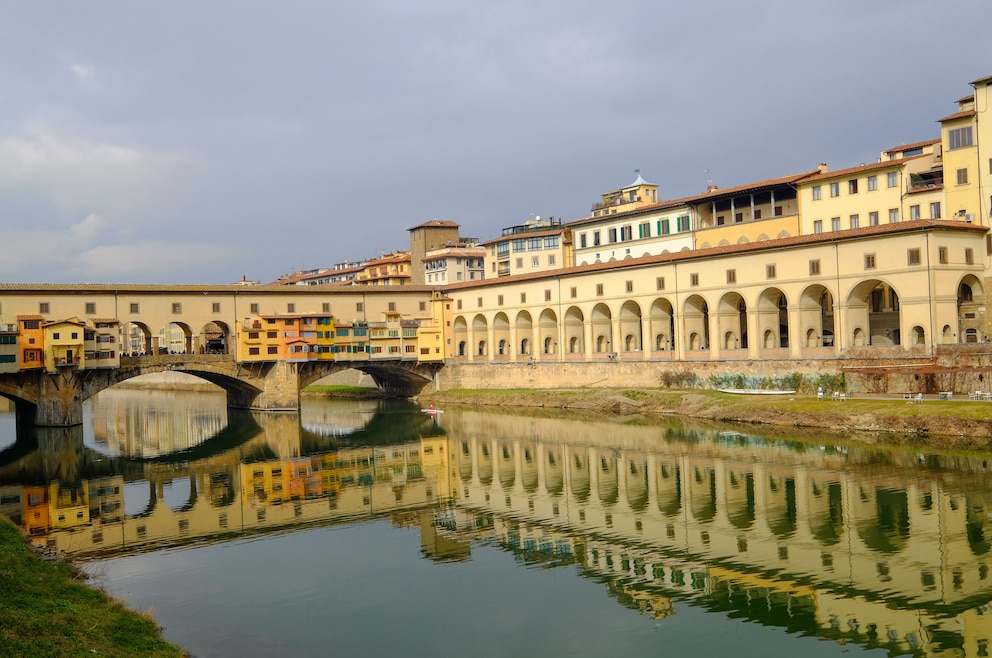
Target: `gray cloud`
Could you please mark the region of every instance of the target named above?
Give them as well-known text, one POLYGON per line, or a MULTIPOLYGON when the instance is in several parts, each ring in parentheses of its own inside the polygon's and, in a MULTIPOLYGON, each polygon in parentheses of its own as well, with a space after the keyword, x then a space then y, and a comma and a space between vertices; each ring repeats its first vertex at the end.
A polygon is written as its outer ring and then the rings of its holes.
POLYGON ((5 81, 5 111, 0 117, 0 213, 9 243, 36 249, 31 259, 13 255, 0 265, 0 276, 9 281, 227 282, 246 275, 268 281, 292 269, 325 265, 406 246, 408 227, 435 216, 458 221, 464 234, 487 238, 535 213, 574 219, 585 215, 600 192, 629 183, 637 167, 670 198, 700 192, 710 180, 726 186, 809 169, 822 160, 837 168, 873 160, 888 146, 938 136, 935 119, 950 113, 972 80, 992 73, 992 50, 984 32, 992 17, 988 0, 950 0, 939 7, 922 1, 802 3, 769 0, 684 3, 560 1, 469 4, 458 2, 409 3, 383 0, 359 3, 216 1, 123 6, 73 2, 54 11, 40 3, 0 2, 0 74, 5 81))

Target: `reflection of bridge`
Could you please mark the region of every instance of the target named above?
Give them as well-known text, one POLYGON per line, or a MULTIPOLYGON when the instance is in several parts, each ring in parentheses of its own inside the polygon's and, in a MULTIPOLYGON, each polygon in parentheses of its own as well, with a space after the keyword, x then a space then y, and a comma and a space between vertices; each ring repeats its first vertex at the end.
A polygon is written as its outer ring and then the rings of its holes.
POLYGON ((79 370, 67 368, 51 374, 38 370, 0 375, 0 394, 14 399, 18 423, 46 426, 76 425, 82 423, 82 401, 109 387, 137 376, 168 371, 181 372, 196 376, 219 386, 226 391, 229 407, 264 410, 299 410, 299 395, 302 388, 328 375, 348 369, 359 369, 369 374, 382 389, 400 398, 416 395, 431 380, 441 363, 420 363, 397 358, 358 362, 308 361, 302 362, 272 361, 246 364, 237 362, 229 355, 190 354, 134 357, 122 357, 120 368, 79 370))
POLYGON ((950 634, 974 656, 980 639, 992 635, 992 616, 981 614, 992 593, 986 559, 989 554, 988 481, 980 456, 920 456, 906 452, 761 441, 733 433, 695 433, 596 421, 509 417, 451 410, 443 421, 452 438, 427 436, 418 441, 311 453, 302 448, 300 429, 285 416, 267 419, 261 431, 225 453, 178 461, 155 460, 128 474, 98 473, 78 487, 81 503, 53 493, 53 533, 36 538, 58 549, 93 554, 392 513, 419 515, 426 556, 455 559, 469 549, 468 538, 494 539, 527 560, 580 564, 585 574, 605 581, 619 601, 659 617, 672 613, 678 601, 689 600, 719 610, 733 610, 756 621, 902 652, 934 653, 950 634), (87 516, 83 524, 71 521, 77 508, 87 516), (442 501, 455 501, 455 508, 437 507, 442 501), (432 508, 432 515, 411 512, 432 508))

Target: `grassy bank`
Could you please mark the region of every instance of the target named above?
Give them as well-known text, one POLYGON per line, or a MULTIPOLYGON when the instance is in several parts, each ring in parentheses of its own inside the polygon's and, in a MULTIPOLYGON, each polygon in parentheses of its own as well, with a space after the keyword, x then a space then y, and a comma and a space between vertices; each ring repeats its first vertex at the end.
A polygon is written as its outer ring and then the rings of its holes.
POLYGON ((70 564, 42 560, 31 551, 19 529, 8 519, 0 516, 0 655, 30 658, 34 657, 103 656, 187 656, 185 652, 161 639, 158 626, 147 616, 138 614, 100 592, 81 583, 79 574, 70 564))
POLYGON ((576 409, 618 414, 671 415, 718 421, 767 425, 785 428, 816 428, 839 432, 864 432, 892 434, 915 440, 923 438, 936 445, 981 448, 992 447, 992 402, 976 402, 965 400, 926 400, 922 403, 912 403, 900 398, 864 397, 850 398, 845 401, 820 400, 808 395, 776 396, 738 395, 710 390, 632 389, 583 389, 523 390, 462 390, 444 391, 420 396, 421 403, 432 403, 439 407, 452 406, 538 407, 552 409, 576 409))
POLYGON ((380 389, 373 387, 365 387, 342 385, 311 385, 304 388, 300 394, 304 395, 318 397, 325 397, 345 399, 373 399, 385 397, 380 389))

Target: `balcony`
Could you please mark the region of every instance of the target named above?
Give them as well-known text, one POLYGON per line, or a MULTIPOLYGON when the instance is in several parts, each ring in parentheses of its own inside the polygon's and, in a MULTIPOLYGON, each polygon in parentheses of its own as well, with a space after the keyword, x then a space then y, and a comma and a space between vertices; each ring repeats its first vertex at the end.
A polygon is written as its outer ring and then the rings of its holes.
POLYGON ((919 192, 922 191, 939 189, 943 187, 943 170, 935 171, 910 174, 909 181, 907 185, 907 193, 919 192))
POLYGON ((632 198, 627 197, 627 198, 618 196, 601 202, 595 203, 592 206, 592 211, 594 212, 613 207, 617 207, 632 203, 637 203, 642 200, 640 196, 632 198))

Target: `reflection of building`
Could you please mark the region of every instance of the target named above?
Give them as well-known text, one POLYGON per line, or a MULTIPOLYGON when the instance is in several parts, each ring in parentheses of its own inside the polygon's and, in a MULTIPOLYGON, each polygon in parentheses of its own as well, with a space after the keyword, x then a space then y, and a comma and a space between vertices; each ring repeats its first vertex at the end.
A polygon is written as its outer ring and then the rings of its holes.
POLYGON ((13 510, 20 495, 23 522, 40 544, 84 554, 388 515, 399 525, 420 529, 422 555, 440 561, 464 559, 475 539, 503 547, 528 565, 577 565, 581 574, 601 582, 619 603, 661 620, 687 601, 762 623, 903 652, 911 650, 934 654, 951 639, 971 647, 965 655, 980 655, 977 647, 992 634, 992 616, 983 605, 992 598, 988 559, 992 533, 986 466, 981 455, 920 456, 906 452, 764 440, 734 432, 702 432, 601 421, 505 416, 451 410, 444 417, 445 435, 407 443, 304 453, 297 423, 281 417, 236 450, 198 461, 142 464, 141 479, 107 476, 20 493, 8 486, 0 492, 0 503, 13 510))

